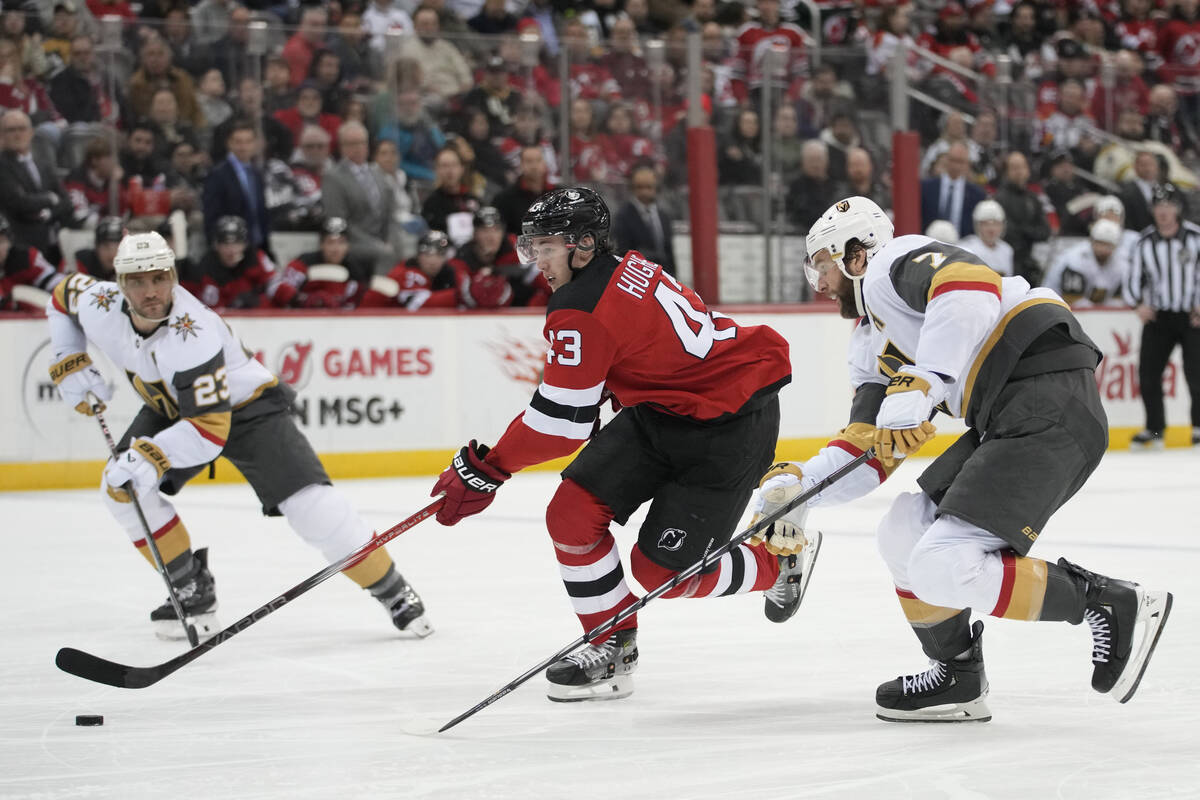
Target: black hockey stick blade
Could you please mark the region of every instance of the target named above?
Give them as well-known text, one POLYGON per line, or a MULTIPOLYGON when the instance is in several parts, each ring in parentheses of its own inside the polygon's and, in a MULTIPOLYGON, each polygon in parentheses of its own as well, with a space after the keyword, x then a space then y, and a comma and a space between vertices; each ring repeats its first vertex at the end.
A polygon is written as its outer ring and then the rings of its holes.
POLYGON ((256 609, 204 642, 163 663, 148 667, 139 667, 119 664, 73 648, 60 648, 54 662, 63 671, 87 680, 120 688, 140 689, 154 684, 216 647, 321 583, 331 576, 357 563, 372 552, 437 512, 445 500, 440 495, 430 504, 415 514, 385 531, 342 559, 301 582, 284 593, 256 609))
POLYGON ((572 652, 580 646, 603 636, 658 597, 666 593, 719 559, 727 552, 761 531, 767 529, 793 509, 816 495, 875 456, 874 447, 868 449, 840 467, 816 484, 750 527, 731 537, 728 542, 677 574, 670 580, 644 595, 635 602, 511 681, 491 695, 439 728, 438 733, 444 732, 491 705, 514 690, 554 662, 572 652))

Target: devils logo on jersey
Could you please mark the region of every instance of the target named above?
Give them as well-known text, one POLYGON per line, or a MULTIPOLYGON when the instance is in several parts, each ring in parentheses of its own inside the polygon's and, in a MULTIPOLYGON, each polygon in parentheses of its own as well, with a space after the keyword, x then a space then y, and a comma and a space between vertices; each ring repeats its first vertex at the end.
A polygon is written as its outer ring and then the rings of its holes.
POLYGON ((670 551, 678 551, 682 546, 687 534, 685 531, 675 528, 667 528, 661 534, 658 543, 658 548, 670 551))

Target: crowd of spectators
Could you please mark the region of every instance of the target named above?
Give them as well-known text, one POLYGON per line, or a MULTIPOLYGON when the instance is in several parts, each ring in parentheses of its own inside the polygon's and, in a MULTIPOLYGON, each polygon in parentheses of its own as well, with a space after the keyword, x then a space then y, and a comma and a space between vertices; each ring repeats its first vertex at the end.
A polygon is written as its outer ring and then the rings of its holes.
MULTIPOLYGON (((898 46, 910 46, 904 78, 930 101, 914 102, 910 124, 922 137, 920 201, 924 227, 939 221, 993 253, 1006 244, 1012 271, 1040 283, 1048 266, 1044 241, 1089 241, 1104 197, 1119 197, 1126 231, 1151 225, 1154 190, 1163 183, 1194 191, 1200 104, 1200 0, 977 0, 896 4, 817 0, 818 19, 795 0, 329 0, 314 4, 227 0, 48 0, 42 3, 11 1, 0 11, 0 239, 63 272, 85 268, 68 239, 94 254, 108 245, 116 219, 129 230, 163 229, 187 238, 184 282, 217 307, 453 306, 475 308, 544 303, 548 292, 515 257, 513 239, 525 208, 543 191, 566 182, 596 186, 612 200, 617 246, 640 248, 673 268, 672 227, 687 205, 686 40, 692 30, 701 38, 701 115, 716 129, 721 218, 761 226, 764 207, 799 235, 838 197, 859 193, 891 206, 890 122, 886 96, 898 46), (278 234, 309 234, 310 250, 276 264, 278 234), (774 75, 767 68, 767 52, 780 53, 774 75), (102 19, 120 17, 118 36, 102 19)), ((5 262, 0 309, 15 306, 12 289, 33 275, 5 262)))

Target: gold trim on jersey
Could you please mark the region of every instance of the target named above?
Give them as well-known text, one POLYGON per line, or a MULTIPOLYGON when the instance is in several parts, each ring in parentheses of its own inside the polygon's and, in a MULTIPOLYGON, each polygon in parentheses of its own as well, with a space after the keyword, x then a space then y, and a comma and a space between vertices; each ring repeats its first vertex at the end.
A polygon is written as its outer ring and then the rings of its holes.
POLYGON ((273 377, 270 381, 264 383, 255 389, 247 399, 233 406, 234 410, 238 410, 248 405, 258 399, 265 391, 278 385, 279 381, 278 377, 273 377))
POLYGON ((1016 556, 1005 554, 1004 558, 1006 575, 1002 585, 1000 603, 1004 603, 1006 607, 993 609, 993 615, 1008 619, 1035 621, 1040 619, 1047 586, 1047 563, 1040 559, 1016 556))
POLYGON ((1019 304, 1013 308, 999 321, 982 347, 972 365, 965 382, 962 400, 959 409, 960 415, 964 417, 967 415, 977 376, 982 366, 993 349, 1002 337, 1007 327, 1015 317, 1024 311, 1037 305, 1046 304, 1054 304, 1069 310, 1069 305, 1059 300, 1051 298, 1032 298, 1019 304))
MULTIPOLYGON (((875 426, 868 423, 858 422, 848 425, 837 433, 830 442, 842 441, 847 443, 862 453, 874 446, 875 426)), ((871 463, 878 463, 884 472, 885 476, 890 476, 903 461, 899 459, 893 459, 889 465, 881 459, 876 459, 871 463)))
POLYGON ((203 437, 223 446, 228 439, 232 421, 232 413, 228 411, 220 411, 186 417, 185 419, 198 429, 203 437))
POLYGON ((78 317, 78 301, 81 294, 96 283, 95 279, 81 273, 72 273, 58 283, 51 293, 55 307, 73 317, 78 317))
MULTIPOLYGON (((166 527, 153 537, 164 565, 168 565, 191 547, 189 532, 176 516, 166 527)), ((137 549, 152 566, 157 568, 145 537, 134 542, 137 549)))
POLYGON ((389 554, 382 547, 373 551, 362 560, 356 564, 343 570, 343 574, 362 587, 366 588, 376 583, 384 577, 393 563, 389 554))
POLYGON ((941 287, 949 283, 985 283, 994 287, 999 297, 1001 289, 1001 276, 995 270, 983 265, 962 261, 957 261, 946 265, 935 272, 932 277, 926 300, 931 302, 941 287))
POLYGON ((950 619, 961 613, 961 609, 953 609, 931 605, 907 593, 901 594, 898 589, 897 595, 906 618, 912 627, 931 627, 950 619))

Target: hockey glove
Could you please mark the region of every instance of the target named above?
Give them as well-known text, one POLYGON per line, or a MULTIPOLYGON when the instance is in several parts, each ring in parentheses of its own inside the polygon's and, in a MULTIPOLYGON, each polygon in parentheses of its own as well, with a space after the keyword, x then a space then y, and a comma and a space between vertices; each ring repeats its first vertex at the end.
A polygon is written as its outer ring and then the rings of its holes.
POLYGON ((98 399, 100 412, 105 409, 105 402, 111 399, 112 391, 100 373, 93 365, 88 353, 75 353, 67 356, 50 367, 50 377, 58 387, 63 399, 79 413, 92 416, 93 412, 92 404, 87 396, 89 392, 98 399))
POLYGON ((906 365, 891 380, 877 415, 874 439, 876 453, 885 467, 892 467, 897 459, 913 454, 934 435, 936 428, 928 421, 935 407, 945 399, 947 391, 944 381, 935 373, 906 365))
POLYGON ((445 495, 445 501, 436 516, 441 524, 449 526, 486 509, 494 500, 495 492, 511 475, 483 461, 490 448, 471 440, 454 458, 450 467, 442 472, 430 496, 445 495))
POLYGON ((139 438, 134 440, 130 448, 110 459, 104 472, 104 482, 118 500, 125 493, 120 491, 126 483, 130 483, 136 495, 141 496, 156 488, 160 480, 171 465, 166 456, 152 440, 147 438, 139 438))
MULTIPOLYGON (((801 465, 796 463, 784 462, 775 465, 766 473, 752 499, 753 516, 751 521, 752 525, 783 507, 805 490, 801 465)), ((752 546, 765 542, 766 550, 775 556, 788 556, 796 554, 809 544, 804 532, 804 524, 809 510, 806 503, 801 503, 771 525, 752 536, 748 543, 752 546)))

